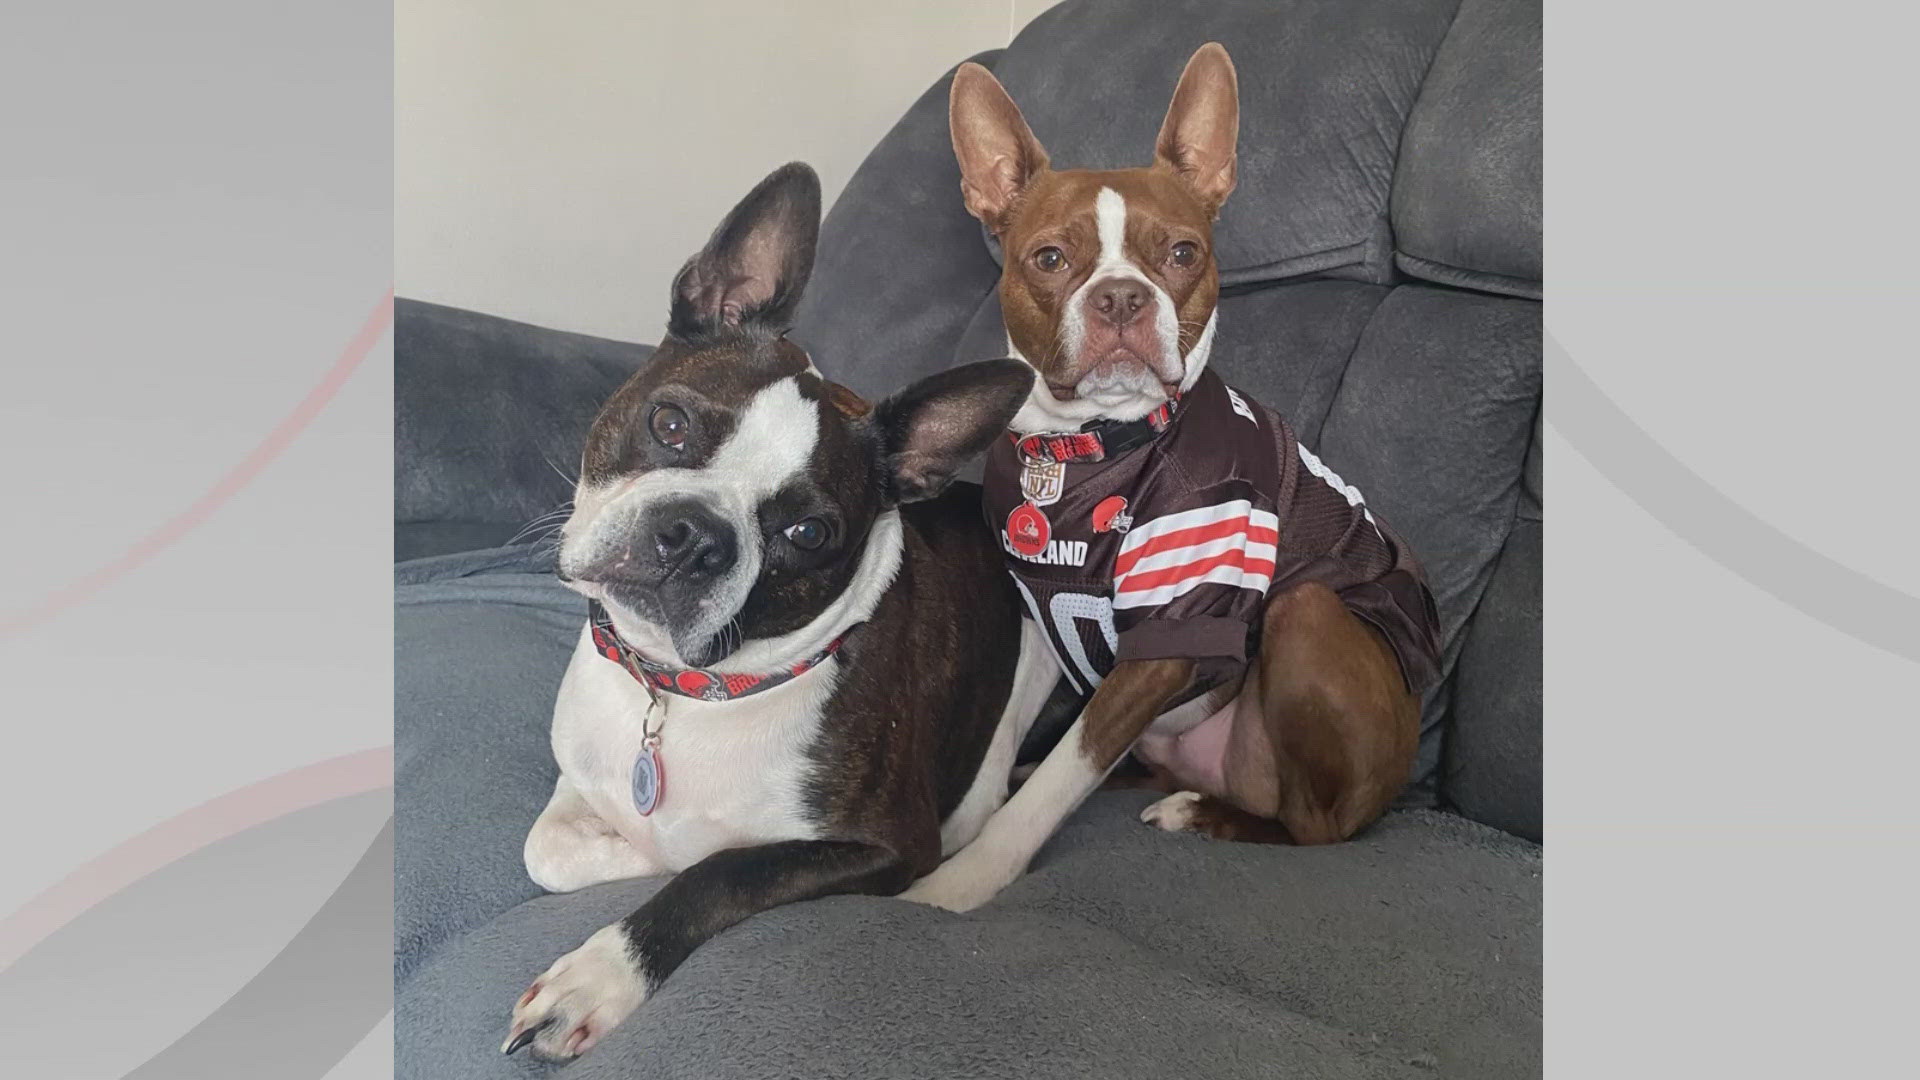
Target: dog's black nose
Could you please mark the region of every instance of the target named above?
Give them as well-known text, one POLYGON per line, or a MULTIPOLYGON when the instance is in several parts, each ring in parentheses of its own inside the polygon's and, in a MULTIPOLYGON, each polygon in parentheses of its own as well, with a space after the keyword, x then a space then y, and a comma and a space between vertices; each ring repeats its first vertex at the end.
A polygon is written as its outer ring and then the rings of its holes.
POLYGON ((1124 277, 1110 277, 1095 283, 1089 290, 1086 303, 1096 315, 1117 326, 1123 326, 1133 320, 1152 299, 1147 286, 1137 279, 1124 277))
POLYGON ((702 504, 691 500, 677 500, 659 508, 653 516, 652 534, 655 551, 661 569, 669 574, 678 571, 697 578, 716 578, 735 566, 739 552, 738 538, 733 527, 702 504))

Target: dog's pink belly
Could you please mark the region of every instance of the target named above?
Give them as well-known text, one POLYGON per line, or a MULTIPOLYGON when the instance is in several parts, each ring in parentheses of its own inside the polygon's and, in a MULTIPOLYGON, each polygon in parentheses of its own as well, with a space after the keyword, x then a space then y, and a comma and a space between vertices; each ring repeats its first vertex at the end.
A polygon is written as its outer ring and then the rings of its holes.
POLYGON ((1170 774, 1183 789, 1223 795, 1226 790, 1225 768, 1230 736, 1238 702, 1236 698, 1185 732, 1175 737, 1157 737, 1150 733, 1141 739, 1134 749, 1142 759, 1170 774))

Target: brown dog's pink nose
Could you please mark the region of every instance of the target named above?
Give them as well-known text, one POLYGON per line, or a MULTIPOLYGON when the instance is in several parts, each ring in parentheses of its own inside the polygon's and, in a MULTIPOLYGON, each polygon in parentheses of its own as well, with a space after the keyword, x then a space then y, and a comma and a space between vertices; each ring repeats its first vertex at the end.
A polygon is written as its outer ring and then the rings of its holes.
POLYGON ((1090 288, 1086 302, 1092 313, 1116 326, 1123 326, 1132 321, 1151 300, 1147 286, 1136 279, 1123 277, 1110 277, 1097 282, 1090 288))

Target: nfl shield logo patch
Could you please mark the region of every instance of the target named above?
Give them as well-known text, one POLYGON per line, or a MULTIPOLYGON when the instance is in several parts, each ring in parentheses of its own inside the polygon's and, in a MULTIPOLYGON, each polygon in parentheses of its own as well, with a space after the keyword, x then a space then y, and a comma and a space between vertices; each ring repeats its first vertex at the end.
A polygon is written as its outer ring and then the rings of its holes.
POLYGON ((1064 484, 1065 464, 1060 462, 1028 463, 1023 468, 1020 480, 1022 491, 1027 501, 1036 506, 1045 506, 1057 502, 1062 495, 1064 484))

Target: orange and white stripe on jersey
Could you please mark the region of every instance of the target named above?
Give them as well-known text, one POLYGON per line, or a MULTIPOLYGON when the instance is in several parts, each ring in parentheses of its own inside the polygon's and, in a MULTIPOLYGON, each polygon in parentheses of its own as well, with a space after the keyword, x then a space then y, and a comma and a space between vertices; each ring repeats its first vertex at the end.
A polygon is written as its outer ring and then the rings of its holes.
POLYGON ((1244 498, 1162 516, 1130 528, 1114 561, 1114 608, 1158 607, 1203 584, 1212 583, 1264 591, 1270 586, 1275 564, 1278 529, 1277 514, 1255 508, 1244 498))

